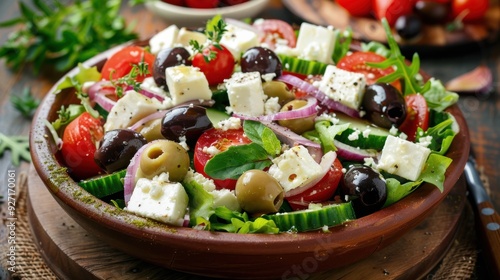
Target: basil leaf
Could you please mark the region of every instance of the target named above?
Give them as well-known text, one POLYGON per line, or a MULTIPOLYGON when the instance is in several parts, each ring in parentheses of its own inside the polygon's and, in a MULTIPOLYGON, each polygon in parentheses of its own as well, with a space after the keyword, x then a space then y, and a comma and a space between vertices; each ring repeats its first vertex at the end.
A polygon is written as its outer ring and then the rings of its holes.
POLYGON ((243 123, 243 127, 245 134, 252 142, 257 144, 263 147, 270 156, 274 156, 278 155, 281 151, 281 144, 279 140, 273 131, 268 127, 259 122, 255 121, 248 121, 248 120, 243 123))
POLYGON ((251 144, 231 146, 227 150, 217 154, 207 162, 204 169, 205 173, 212 178, 217 179, 237 179, 246 171, 253 169, 258 169, 262 170, 266 167, 271 166, 272 162, 264 148, 258 144, 254 143, 249 143, 251 144))

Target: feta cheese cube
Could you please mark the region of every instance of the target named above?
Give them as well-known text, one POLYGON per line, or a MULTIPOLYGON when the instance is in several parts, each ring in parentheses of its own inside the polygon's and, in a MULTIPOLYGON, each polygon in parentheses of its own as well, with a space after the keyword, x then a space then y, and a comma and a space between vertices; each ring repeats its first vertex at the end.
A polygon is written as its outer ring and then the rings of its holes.
POLYGON ((308 152, 307 148, 301 145, 295 146, 287 150, 273 160, 273 164, 269 168, 269 174, 278 180, 284 189, 285 193, 310 182, 320 176, 322 171, 321 167, 308 152))
POLYGON ((193 51, 189 44, 191 40, 197 41, 200 45, 204 45, 207 41, 208 39, 206 35, 202 33, 194 31, 191 31, 184 27, 179 30, 177 38, 177 44, 186 47, 186 49, 192 53, 193 51))
POLYGON ((227 91, 230 105, 232 112, 252 116, 259 116, 264 114, 266 96, 263 90, 261 77, 259 72, 251 72, 245 73, 239 72, 235 72, 230 79, 225 80, 225 84, 227 91))
POLYGON ((257 33, 250 30, 235 26, 231 24, 227 24, 226 29, 220 41, 220 43, 228 49, 233 55, 236 61, 239 61, 242 53, 248 49, 255 46, 259 45, 259 39, 257 33))
POLYGON ((168 173, 163 173, 150 180, 145 178, 139 179, 136 185, 126 208, 126 210, 141 216, 153 219, 169 224, 179 226, 183 224, 188 205, 188 196, 182 184, 177 182, 168 182, 168 173))
POLYGON ((150 49, 151 53, 156 54, 162 49, 166 48, 175 47, 173 46, 177 43, 177 39, 179 32, 179 28, 175 25, 170 25, 170 26, 161 31, 152 37, 149 42, 150 49))
POLYGON ((116 129, 129 127, 130 126, 141 119, 159 110, 167 109, 166 105, 154 98, 149 98, 135 91, 131 90, 126 92, 124 96, 120 98, 110 111, 103 129, 106 131, 116 129))
POLYGON ((214 190, 210 192, 214 199, 214 207, 224 206, 233 211, 240 211, 241 207, 238 202, 236 196, 234 192, 234 190, 225 189, 222 189, 218 190, 214 190))
POLYGON ((382 150, 381 156, 377 166, 378 169, 384 170, 392 174, 400 176, 411 181, 414 181, 418 179, 431 152, 430 149, 406 140, 390 135, 389 135, 382 150))
POLYGON ((347 106, 353 109, 358 110, 363 98, 365 90, 366 80, 363 74, 351 72, 335 67, 337 66, 329 65, 326 69, 323 77, 319 84, 319 89, 330 98, 347 106))
POLYGON ((296 48, 299 53, 299 58, 310 60, 314 60, 325 63, 333 63, 331 56, 333 53, 335 45, 336 31, 331 27, 324 27, 304 22, 301 25, 297 39, 296 48))
POLYGON ((202 72, 196 67, 180 65, 178 66, 169 67, 165 70, 166 76, 166 81, 173 104, 176 105, 192 100, 200 99, 201 100, 208 100, 212 98, 212 91, 211 91, 207 80, 203 72, 202 72))

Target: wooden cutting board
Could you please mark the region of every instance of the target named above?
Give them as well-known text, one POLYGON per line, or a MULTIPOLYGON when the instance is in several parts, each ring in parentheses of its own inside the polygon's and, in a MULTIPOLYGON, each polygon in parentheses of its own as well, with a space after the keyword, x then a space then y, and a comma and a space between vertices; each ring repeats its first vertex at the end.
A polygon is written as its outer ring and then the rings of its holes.
MULTIPOLYGON (((150 264, 123 253, 103 243, 96 237, 91 235, 64 212, 41 181, 33 167, 30 167, 28 183, 28 216, 33 234, 34 240, 47 264, 60 279, 203 279, 198 276, 173 271, 150 264)), ((466 188, 464 179, 460 178, 456 185, 440 206, 425 220, 421 224, 394 243, 364 260, 343 268, 315 274, 311 273, 309 279, 391 279, 395 278, 406 279, 418 279, 428 274, 439 262, 446 253, 452 241, 457 230, 462 226, 461 220, 466 202, 466 188)))

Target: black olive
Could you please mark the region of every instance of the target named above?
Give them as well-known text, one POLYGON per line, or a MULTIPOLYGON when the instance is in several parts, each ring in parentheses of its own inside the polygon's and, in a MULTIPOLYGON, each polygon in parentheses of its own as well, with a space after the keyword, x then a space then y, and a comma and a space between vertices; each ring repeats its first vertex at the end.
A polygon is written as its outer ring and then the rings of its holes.
POLYGON ((274 73, 278 77, 282 75, 282 65, 280 60, 276 54, 272 50, 262 47, 252 47, 243 54, 241 58, 241 64, 240 62, 242 72, 259 72, 261 75, 274 73))
POLYGON ((449 14, 450 10, 450 6, 445 4, 432 1, 424 0, 420 0, 415 3, 414 8, 415 12, 425 23, 434 24, 438 24, 444 22, 447 18, 449 14))
POLYGON ((394 27, 398 35, 402 38, 406 40, 408 40, 416 38, 422 31, 422 23, 420 18, 414 14, 410 14, 408 15, 404 15, 399 17, 396 21, 394 27))
POLYGON ((206 114, 206 110, 204 107, 195 105, 182 105, 175 107, 168 110, 162 120, 161 134, 167 139, 177 142, 182 140, 179 138, 185 137, 186 143, 190 146, 194 146, 194 145, 199 137, 204 131, 213 127, 212 123, 206 114))
POLYGON ((176 47, 172 48, 165 48, 159 51, 157 55, 154 63, 153 72, 153 77, 157 85, 161 87, 161 86, 166 87, 166 81, 165 72, 166 68, 179 65, 191 65, 191 61, 189 60, 190 54, 184 47, 176 47))
POLYGON ((405 100, 400 92, 393 86, 390 84, 376 83, 366 87, 362 102, 362 108, 366 113, 366 118, 376 125, 385 128, 390 128, 394 125, 397 127, 403 122, 406 116, 406 105, 405 100))
POLYGON ((131 159, 140 148, 147 143, 146 139, 139 133, 133 130, 127 129, 116 129, 106 132, 100 143, 99 147, 94 154, 94 160, 100 167, 108 173, 111 173, 126 168, 129 164, 131 159))
POLYGON ((370 214, 382 208, 387 198, 387 187, 385 181, 377 171, 368 166, 358 164, 352 165, 344 175, 342 181, 340 190, 342 195, 341 198, 347 201, 351 201, 357 217, 359 218, 370 214))

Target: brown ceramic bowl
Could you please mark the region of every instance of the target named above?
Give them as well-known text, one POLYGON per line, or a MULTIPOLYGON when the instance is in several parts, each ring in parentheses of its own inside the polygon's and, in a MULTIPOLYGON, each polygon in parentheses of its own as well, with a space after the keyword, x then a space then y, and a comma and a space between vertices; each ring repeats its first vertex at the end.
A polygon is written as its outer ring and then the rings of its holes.
MULTIPOLYGON (((447 172, 445 185, 443 194, 433 185, 424 185, 398 203, 367 216, 330 229, 330 232, 284 233, 275 235, 257 234, 238 234, 202 231, 189 228, 169 226, 146 219, 124 211, 120 211, 89 194, 77 185, 67 174, 57 158, 57 148, 42 120, 54 121, 57 117, 57 112, 61 106, 77 102, 72 90, 66 90, 56 95, 53 88, 47 95, 40 106, 34 118, 30 137, 31 151, 34 166, 38 174, 55 199, 72 218, 89 232, 110 245, 128 254, 165 268, 199 275, 229 278, 290 278, 297 272, 309 274, 348 265, 365 258, 387 246, 418 225, 440 204, 457 182, 463 171, 469 150, 469 137, 467 125, 462 114, 456 105, 448 109, 455 117, 461 129, 447 154, 453 161, 447 172)), ((95 65, 102 66, 105 60, 116 48, 85 62, 87 66, 95 65)), ((76 69, 66 74, 71 76, 76 73, 76 69)))

